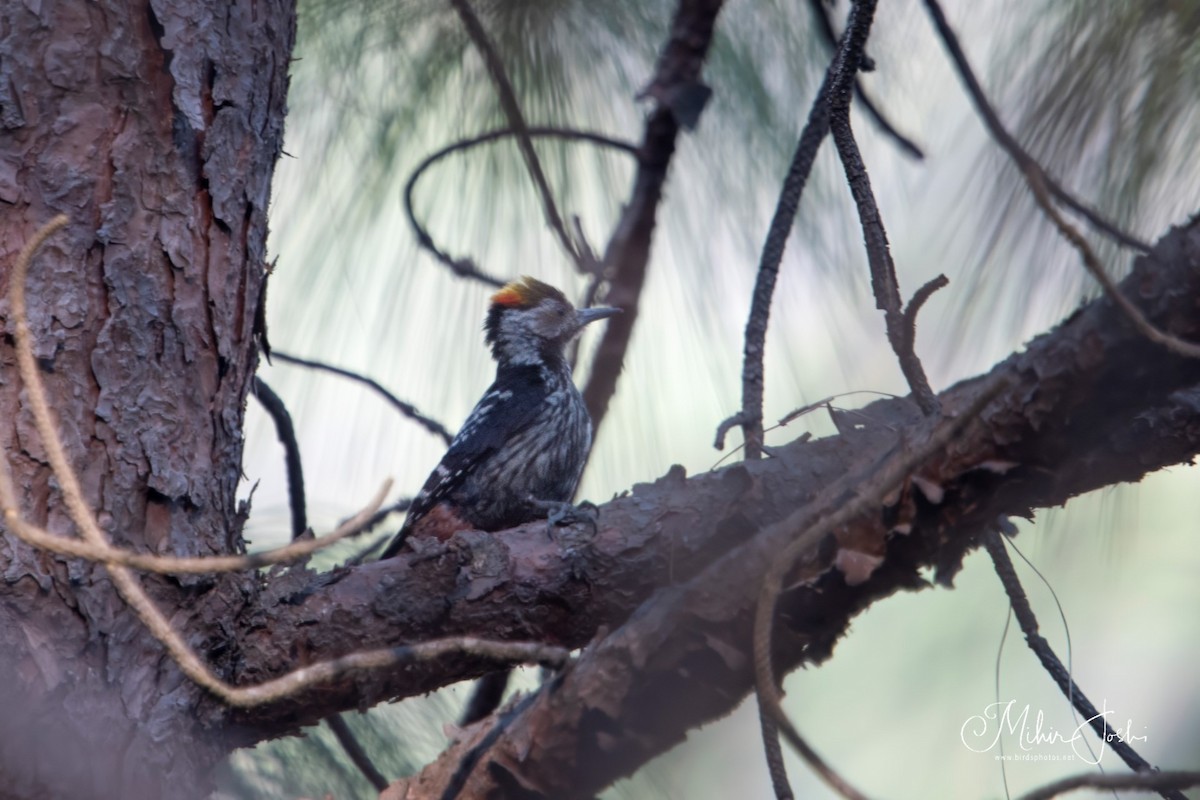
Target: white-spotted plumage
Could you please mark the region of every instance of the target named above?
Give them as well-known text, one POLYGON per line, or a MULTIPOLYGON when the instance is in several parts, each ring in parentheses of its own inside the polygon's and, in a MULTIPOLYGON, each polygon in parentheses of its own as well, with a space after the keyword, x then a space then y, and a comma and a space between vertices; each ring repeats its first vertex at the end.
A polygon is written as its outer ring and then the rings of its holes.
POLYGON ((477 404, 414 500, 402 529, 385 550, 384 559, 397 553, 408 535, 433 535, 444 539, 459 529, 499 530, 545 516, 540 503, 570 502, 578 485, 591 445, 592 423, 564 358, 564 348, 586 323, 617 313, 617 309, 575 309, 557 289, 528 278, 505 287, 494 296, 484 327, 497 365, 496 379, 477 404))

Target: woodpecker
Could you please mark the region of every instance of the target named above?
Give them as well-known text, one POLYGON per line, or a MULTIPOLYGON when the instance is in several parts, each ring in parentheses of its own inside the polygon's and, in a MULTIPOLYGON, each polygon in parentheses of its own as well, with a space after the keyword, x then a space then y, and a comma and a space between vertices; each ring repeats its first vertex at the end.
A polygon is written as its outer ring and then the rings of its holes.
POLYGON ((559 289, 526 276, 493 294, 483 329, 497 367, 495 380, 479 401, 414 500, 402 527, 380 558, 396 556, 409 536, 446 539, 459 530, 497 531, 551 515, 551 520, 568 512, 591 447, 592 424, 565 357, 565 347, 587 324, 619 313, 620 309, 605 307, 575 309, 559 289))

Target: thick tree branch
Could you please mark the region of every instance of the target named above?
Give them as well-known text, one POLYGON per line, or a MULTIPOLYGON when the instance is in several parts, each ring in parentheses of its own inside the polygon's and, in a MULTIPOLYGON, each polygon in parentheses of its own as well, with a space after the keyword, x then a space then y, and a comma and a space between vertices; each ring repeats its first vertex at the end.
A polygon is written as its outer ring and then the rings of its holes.
MULTIPOLYGON (((561 716, 547 728, 571 739, 568 752, 584 761, 595 756, 610 776, 676 741, 688 727, 728 710, 751 686, 749 622, 764 571, 780 551, 780 543, 754 534, 805 505, 818 515, 845 500, 822 495, 838 476, 859 470, 913 435, 919 415, 908 401, 884 399, 859 411, 864 425, 834 437, 782 446, 776 459, 739 465, 685 479, 680 469, 603 507, 599 534, 547 541, 541 523, 493 534, 469 532, 394 560, 348 570, 331 584, 316 587, 302 574, 281 577, 258 605, 234 621, 238 646, 224 655, 237 682, 255 682, 290 669, 297 652, 339 653, 482 630, 496 638, 535 638, 569 647, 583 646, 602 626, 620 625, 654 592, 662 593, 638 612, 640 636, 609 638, 604 645, 625 669, 647 664, 646 642, 655 642, 652 661, 672 674, 660 685, 654 669, 643 679, 606 672, 590 696, 605 697, 605 717, 621 718, 632 753, 614 753, 566 717, 582 710, 553 701, 561 716), (684 625, 664 608, 678 601, 693 621, 684 625), (684 662, 692 679, 678 680, 684 662)), ((949 581, 983 525, 1001 514, 1017 515, 1190 459, 1200 450, 1200 363, 1173 354, 1144 339, 1109 301, 1101 297, 991 371, 1009 376, 1012 385, 990 406, 980 424, 920 470, 921 486, 909 485, 887 512, 843 528, 830 546, 840 568, 821 572, 814 591, 784 598, 782 613, 804 636, 778 634, 777 669, 823 658, 860 608, 897 590, 925 585, 917 567, 933 565, 940 581, 949 581), (854 554, 879 560, 871 570, 853 570, 854 554)), ((486 672, 492 664, 464 655, 385 674, 352 677, 280 704, 245 714, 257 737, 284 733, 334 710, 422 692, 486 672)), ((1123 286, 1152 322, 1183 337, 1200 334, 1195 304, 1200 297, 1200 220, 1163 238, 1152 258, 1142 259, 1123 286)), ((940 396, 947 414, 963 411, 990 375, 961 383, 940 396)))

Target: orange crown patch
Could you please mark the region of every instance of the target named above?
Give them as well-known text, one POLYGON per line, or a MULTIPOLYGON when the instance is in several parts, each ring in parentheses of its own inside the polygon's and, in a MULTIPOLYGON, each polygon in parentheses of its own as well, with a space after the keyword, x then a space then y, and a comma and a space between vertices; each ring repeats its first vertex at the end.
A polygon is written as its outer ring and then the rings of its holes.
POLYGON ((557 289, 547 284, 529 276, 523 276, 520 280, 509 283, 491 297, 491 302, 495 305, 524 308, 531 307, 544 299, 553 298, 566 301, 565 296, 557 289))

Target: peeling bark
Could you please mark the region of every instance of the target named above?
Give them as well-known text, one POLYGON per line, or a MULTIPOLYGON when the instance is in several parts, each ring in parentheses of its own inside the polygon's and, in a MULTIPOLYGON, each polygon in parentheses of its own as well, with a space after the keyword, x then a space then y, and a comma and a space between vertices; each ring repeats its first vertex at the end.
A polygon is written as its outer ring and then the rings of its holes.
MULTIPOLYGON (((41 252, 30 276, 30 327, 66 445, 92 508, 117 543, 148 552, 193 555, 234 552, 242 547, 235 492, 240 470, 244 400, 257 361, 251 325, 265 276, 266 213, 273 167, 280 151, 288 66, 294 34, 294 8, 286 2, 102 1, 7 4, 0 27, 0 260, 6 273, 22 244, 40 224, 61 211, 73 222, 41 252)), ((0 546, 0 675, 6 696, 0 734, 5 797, 192 797, 205 786, 207 769, 228 750, 216 732, 202 731, 187 712, 200 693, 185 681, 112 590, 102 568, 33 551, 7 535, 0 546)), ((33 521, 65 535, 74 535, 22 396, 9 338, 0 348, 0 442, 12 456, 26 511, 33 521)), ((153 596, 166 607, 184 606, 205 589, 205 582, 145 580, 153 596)), ((233 597, 242 589, 228 581, 221 590, 233 597)), ((4 330, 13 329, 4 303, 4 330)))

